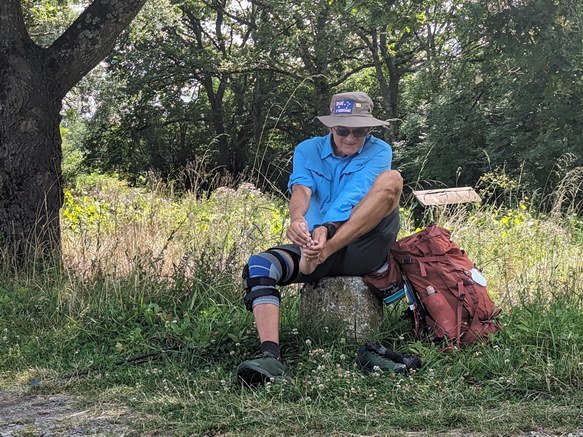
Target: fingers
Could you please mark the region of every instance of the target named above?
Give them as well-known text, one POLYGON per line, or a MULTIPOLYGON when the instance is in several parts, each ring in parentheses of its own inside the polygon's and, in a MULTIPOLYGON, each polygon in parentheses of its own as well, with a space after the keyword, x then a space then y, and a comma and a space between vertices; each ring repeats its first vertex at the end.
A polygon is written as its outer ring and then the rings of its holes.
POLYGON ((323 227, 318 227, 313 230, 312 237, 314 243, 311 247, 312 250, 316 250, 320 251, 325 247, 327 240, 327 230, 323 227))
POLYGON ((311 259, 317 259, 321 252, 321 249, 318 249, 314 250, 312 246, 305 246, 301 248, 303 254, 305 254, 306 258, 311 259))
POLYGON ((310 234, 308 230, 307 223, 302 219, 300 220, 296 220, 291 223, 286 232, 286 236, 295 244, 301 246, 305 246, 311 243, 312 239, 310 234))
POLYGON ((311 237, 311 241, 306 245, 302 247, 302 250, 308 260, 318 260, 323 250, 326 246, 327 238, 327 234, 325 228, 316 228, 313 232, 311 237))
POLYGON ((324 244, 322 248, 318 249, 314 249, 314 245, 310 246, 306 246, 301 248, 301 257, 308 262, 312 263, 316 263, 318 265, 324 262, 331 254, 326 245, 324 244))
POLYGON ((327 241, 327 229, 324 227, 316 227, 311 234, 308 230, 308 226, 304 218, 293 220, 286 232, 287 237, 295 244, 299 246, 307 260, 312 261, 320 260, 322 251, 325 249, 327 241))

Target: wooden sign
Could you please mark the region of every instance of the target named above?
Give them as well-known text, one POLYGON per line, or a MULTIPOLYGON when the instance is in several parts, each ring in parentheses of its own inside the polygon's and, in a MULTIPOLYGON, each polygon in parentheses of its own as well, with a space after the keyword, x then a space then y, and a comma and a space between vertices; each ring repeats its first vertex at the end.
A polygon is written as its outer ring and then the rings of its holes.
POLYGON ((474 202, 480 202, 481 200, 480 196, 476 193, 474 189, 470 187, 460 187, 458 188, 437 189, 431 190, 427 190, 413 191, 413 194, 418 201, 424 206, 444 205, 465 203, 474 202))

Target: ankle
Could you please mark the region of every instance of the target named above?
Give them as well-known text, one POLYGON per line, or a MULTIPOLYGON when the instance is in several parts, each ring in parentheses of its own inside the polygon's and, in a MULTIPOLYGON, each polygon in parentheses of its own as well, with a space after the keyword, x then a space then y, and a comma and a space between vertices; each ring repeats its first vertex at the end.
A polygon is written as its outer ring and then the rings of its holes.
POLYGON ((263 353, 267 352, 268 353, 276 359, 280 360, 281 358, 280 347, 278 343, 271 341, 265 341, 261 343, 261 352, 263 353))

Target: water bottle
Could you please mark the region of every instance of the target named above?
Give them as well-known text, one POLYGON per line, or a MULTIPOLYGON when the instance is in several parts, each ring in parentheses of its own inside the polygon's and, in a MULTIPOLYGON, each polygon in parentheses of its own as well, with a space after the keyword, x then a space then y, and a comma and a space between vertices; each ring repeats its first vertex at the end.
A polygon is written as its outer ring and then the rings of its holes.
POLYGON ((451 339, 455 338, 457 325, 456 318, 454 311, 443 294, 436 291, 433 286, 428 286, 426 289, 426 296, 423 303, 429 315, 428 324, 432 325, 431 321, 433 320, 433 331, 436 338, 442 338, 446 336, 451 339))

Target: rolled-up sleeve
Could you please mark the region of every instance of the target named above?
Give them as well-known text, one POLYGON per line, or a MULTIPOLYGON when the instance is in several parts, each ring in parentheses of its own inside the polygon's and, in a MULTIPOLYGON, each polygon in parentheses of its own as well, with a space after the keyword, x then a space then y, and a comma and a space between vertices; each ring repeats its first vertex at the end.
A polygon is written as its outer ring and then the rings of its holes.
POLYGON ((299 146, 294 152, 293 161, 293 167, 288 184, 288 189, 291 193, 293 185, 301 185, 307 187, 311 189, 313 193, 316 191, 316 186, 315 182, 311 173, 306 166, 307 158, 299 146))

